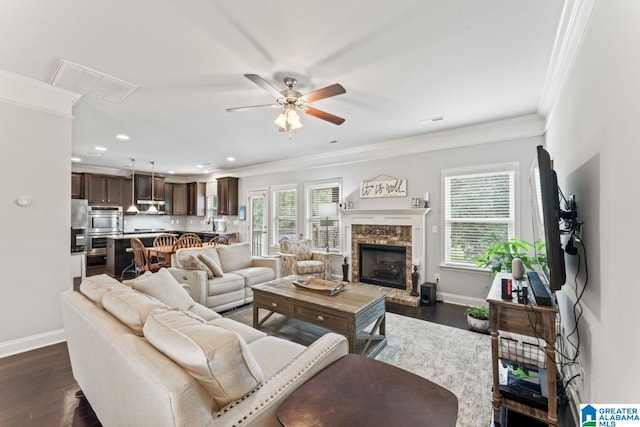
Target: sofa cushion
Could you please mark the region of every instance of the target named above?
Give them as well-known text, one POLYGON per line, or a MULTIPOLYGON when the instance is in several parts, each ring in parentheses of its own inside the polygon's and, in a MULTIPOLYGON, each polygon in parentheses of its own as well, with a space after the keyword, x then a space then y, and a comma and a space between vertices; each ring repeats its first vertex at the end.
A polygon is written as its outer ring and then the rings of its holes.
POLYGON ((285 240, 281 242, 281 252, 288 254, 292 254, 296 256, 297 260, 310 260, 312 255, 311 242, 310 240, 285 240))
POLYGON ((190 374, 208 391, 212 398, 221 408, 242 397, 262 383, 264 378, 261 368, 252 356, 246 343, 237 333, 219 326, 213 325, 187 312, 175 310, 156 310, 149 317, 144 328, 145 337, 156 348, 182 367, 190 374))
POLYGON ((218 263, 211 258, 205 253, 198 254, 198 259, 207 266, 208 269, 212 272, 214 277, 223 277, 223 272, 219 262, 219 257, 218 259, 218 263))
POLYGON ((216 277, 208 281, 208 295, 210 296, 222 294, 234 291, 241 290, 244 288, 245 280, 242 276, 235 274, 231 273, 227 273, 222 277, 216 277))
POLYGON ((252 263, 252 256, 250 246, 248 242, 242 243, 216 246, 221 263, 222 268, 225 273, 231 271, 237 270, 250 267, 252 263))
POLYGON ((245 286, 251 286, 269 281, 275 279, 275 272, 273 269, 266 267, 251 267, 232 271, 231 273, 239 275, 245 278, 245 286))
POLYGON ((80 292, 102 309, 102 300, 105 293, 114 288, 125 288, 127 287, 115 279, 105 274, 87 277, 80 283, 80 292))
POLYGON ((198 303, 194 303, 194 304, 188 311, 202 318, 206 321, 209 321, 221 318, 222 316, 215 311, 204 306, 198 303))
POLYGON ((160 308, 167 308, 165 304, 143 293, 135 291, 123 285, 123 288, 114 288, 105 293, 102 302, 105 309, 124 324, 134 331, 138 335, 143 336, 143 327, 150 313, 154 310, 160 308))
POLYGON ((231 330, 237 333, 244 339, 247 344, 249 344, 256 340, 267 336, 267 334, 263 332, 253 328, 249 326, 229 318, 220 317, 219 318, 208 322, 214 325, 226 328, 226 329, 231 330))
POLYGON ((195 302, 168 270, 162 267, 157 273, 148 272, 134 279, 124 281, 123 283, 138 291, 142 292, 153 297, 169 306, 174 306, 188 311, 195 303, 195 302))
POLYGON ((269 378, 274 374, 284 368, 288 363, 305 350, 305 346, 283 339, 271 336, 268 336, 258 339, 250 343, 249 348, 255 359, 261 368, 265 378, 269 378))
POLYGON ((320 261, 310 260, 305 260, 301 261, 296 261, 296 270, 298 274, 303 274, 324 273, 324 263, 320 261))

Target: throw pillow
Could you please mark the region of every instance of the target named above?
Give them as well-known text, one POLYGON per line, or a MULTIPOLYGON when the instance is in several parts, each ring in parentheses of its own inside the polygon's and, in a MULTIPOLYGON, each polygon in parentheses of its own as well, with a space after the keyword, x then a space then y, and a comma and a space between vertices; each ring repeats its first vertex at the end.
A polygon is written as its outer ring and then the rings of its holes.
POLYGON ((143 336, 143 327, 150 313, 154 310, 160 308, 166 308, 165 304, 149 296, 125 287, 123 288, 115 288, 105 293, 102 302, 106 311, 110 313, 124 324, 134 331, 138 335, 143 336))
POLYGON ((156 273, 148 272, 134 279, 123 282, 136 290, 153 297, 169 306, 174 306, 188 311, 195 303, 188 293, 166 268, 162 268, 156 273))
POLYGON ((250 267, 252 266, 252 256, 249 242, 230 245, 221 245, 216 248, 224 271, 228 272, 250 267))
POLYGON ((199 317, 183 311, 171 310, 155 310, 149 317, 144 327, 145 338, 157 349, 182 367, 206 389, 217 404, 219 409, 242 397, 260 385, 264 379, 262 370, 251 354, 245 341, 236 333, 222 327, 209 324, 199 317))
POLYGON ((214 277, 221 277, 223 276, 223 272, 221 267, 217 264, 209 257, 203 253, 198 255, 198 259, 207 266, 208 269, 212 272, 214 277))
POLYGON ((189 270, 201 270, 207 272, 207 279, 212 279, 214 276, 213 272, 208 268, 206 264, 199 260, 197 254, 187 253, 182 253, 177 255, 180 264, 184 269, 189 270))

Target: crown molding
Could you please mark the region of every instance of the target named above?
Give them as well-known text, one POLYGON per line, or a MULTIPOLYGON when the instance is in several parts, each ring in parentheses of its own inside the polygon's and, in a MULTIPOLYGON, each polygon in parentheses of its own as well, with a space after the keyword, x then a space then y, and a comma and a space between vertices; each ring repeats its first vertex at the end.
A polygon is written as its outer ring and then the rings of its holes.
POLYGON ((296 170, 303 170, 330 166, 343 165, 440 150, 513 140, 542 135, 544 132, 545 120, 537 114, 522 116, 467 126, 405 138, 351 148, 330 153, 323 153, 291 159, 287 159, 251 166, 220 171, 213 174, 217 177, 231 174, 242 177, 296 170))
POLYGON ((566 0, 560 21, 543 89, 538 107, 538 114, 548 120, 552 114, 559 97, 564 87, 587 30, 594 9, 598 0, 566 0))
POLYGON ((17 74, 2 70, 0 70, 0 102, 2 102, 65 117, 72 118, 72 106, 82 95, 62 89, 53 87, 47 83, 17 74))

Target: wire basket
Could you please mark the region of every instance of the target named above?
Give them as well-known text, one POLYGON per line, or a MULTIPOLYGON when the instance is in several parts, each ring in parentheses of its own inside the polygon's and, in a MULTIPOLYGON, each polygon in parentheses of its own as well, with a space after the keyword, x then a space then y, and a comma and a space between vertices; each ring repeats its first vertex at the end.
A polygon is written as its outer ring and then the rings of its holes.
POLYGON ((515 363, 533 367, 546 368, 546 343, 543 339, 504 331, 499 331, 498 335, 499 343, 498 350, 500 359, 511 361, 515 363))

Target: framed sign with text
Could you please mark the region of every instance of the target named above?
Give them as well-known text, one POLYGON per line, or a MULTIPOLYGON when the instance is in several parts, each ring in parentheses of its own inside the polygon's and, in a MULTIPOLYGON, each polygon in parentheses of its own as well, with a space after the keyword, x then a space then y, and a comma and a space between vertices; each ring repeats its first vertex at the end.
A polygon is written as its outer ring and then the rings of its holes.
POLYGON ((396 197, 407 197, 407 179, 392 178, 390 179, 377 179, 362 182, 360 186, 360 198, 373 198, 396 197))

